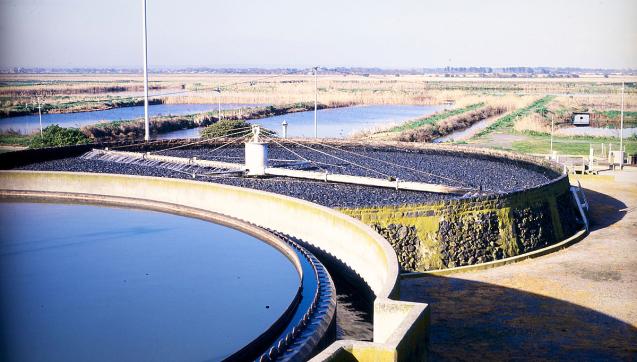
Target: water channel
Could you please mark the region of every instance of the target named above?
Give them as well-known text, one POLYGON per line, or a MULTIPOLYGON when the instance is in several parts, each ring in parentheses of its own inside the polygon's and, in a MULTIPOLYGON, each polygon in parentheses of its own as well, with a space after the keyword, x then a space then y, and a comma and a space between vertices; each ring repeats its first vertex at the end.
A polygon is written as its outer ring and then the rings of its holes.
MULTIPOLYGON (((325 109, 317 111, 318 136, 325 138, 345 138, 359 131, 394 125, 412 119, 428 115, 440 110, 443 106, 391 105, 370 105, 325 109)), ((288 122, 288 137, 314 137, 314 111, 308 111, 270 117, 261 119, 251 120, 250 123, 257 124, 274 131, 281 135, 282 121, 288 122)), ((182 138, 200 138, 200 128, 193 129, 180 130, 158 135, 157 138, 163 139, 182 138)))

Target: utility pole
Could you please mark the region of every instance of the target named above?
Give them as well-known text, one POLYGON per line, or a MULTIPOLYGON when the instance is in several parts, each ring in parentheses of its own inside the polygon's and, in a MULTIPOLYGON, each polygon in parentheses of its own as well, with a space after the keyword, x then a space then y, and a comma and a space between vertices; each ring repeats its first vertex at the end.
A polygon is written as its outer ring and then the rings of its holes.
POLYGON ((219 86, 216 90, 216 91, 218 94, 218 121, 221 121, 221 107, 220 103, 221 93, 220 87, 219 86))
POLYGON ((554 117, 555 116, 551 115, 551 131, 550 144, 550 148, 551 158, 553 155, 553 141, 554 123, 554 117))
POLYGON ((318 92, 317 79, 318 67, 314 67, 315 88, 315 92, 314 113, 314 138, 318 138, 317 117, 317 106, 318 92))
POLYGON ((619 151, 620 155, 620 170, 623 169, 624 154, 623 151, 623 135, 624 113, 624 91, 625 83, 626 82, 622 81, 621 103, 620 118, 620 147, 619 151))
POLYGON ((36 97, 36 98, 38 105, 39 116, 40 134, 42 138, 43 136, 42 117, 41 112, 41 103, 39 97, 36 97))
POLYGON ((144 114, 145 136, 145 141, 149 141, 150 139, 149 123, 148 108, 148 83, 147 60, 147 35, 146 12, 146 0, 142 0, 143 10, 143 65, 144 87, 144 114))

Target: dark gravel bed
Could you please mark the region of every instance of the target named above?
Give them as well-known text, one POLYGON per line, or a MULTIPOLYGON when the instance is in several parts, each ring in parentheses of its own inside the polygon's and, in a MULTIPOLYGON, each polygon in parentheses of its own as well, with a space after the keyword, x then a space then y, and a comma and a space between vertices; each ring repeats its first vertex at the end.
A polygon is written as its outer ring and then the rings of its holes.
MULTIPOLYGON (((405 180, 473 187, 500 193, 513 191, 543 184, 556 176, 549 170, 531 169, 511 161, 480 158, 454 154, 425 151, 384 150, 358 147, 353 151, 359 154, 416 169, 426 173, 409 170, 370 159, 327 148, 312 147, 356 163, 362 166, 405 180)), ((468 196, 417 192, 343 184, 338 184, 278 177, 250 178, 232 176, 214 177, 197 176, 197 180, 250 188, 282 194, 313 202, 330 207, 351 207, 423 203, 468 196)), ((75 157, 42 162, 24 166, 19 169, 55 171, 92 172, 193 179, 191 175, 163 168, 85 159, 75 157)), ((301 156, 319 163, 318 166, 331 172, 385 178, 380 174, 302 147, 285 145, 301 156)), ((179 149, 163 152, 167 155, 219 160, 243 163, 243 147, 228 147, 211 153, 211 148, 179 149)), ((270 145, 269 159, 293 160, 299 157, 281 147, 270 145)), ((281 161, 273 161, 274 166, 281 161)))
MULTIPOLYGON (((551 171, 546 169, 523 167, 520 163, 501 159, 491 159, 465 155, 423 150, 417 151, 409 150, 381 149, 357 147, 340 147, 336 149, 323 146, 311 145, 316 151, 301 146, 285 145, 289 150, 277 145, 271 144, 269 150, 269 159, 300 160, 299 156, 315 162, 312 166, 314 170, 353 175, 381 178, 396 177, 402 180, 477 188, 481 187, 484 191, 509 192, 544 184, 557 176, 551 171), (339 156, 340 160, 328 155, 339 156)), ((167 155, 183 157, 194 157, 240 163, 244 162, 243 147, 227 147, 211 153, 207 148, 191 149, 178 149, 161 152, 167 155)), ((274 161, 271 165, 276 166, 281 162, 274 161)))
MULTIPOLYGON (((451 198, 455 196, 404 191, 352 185, 317 182, 276 177, 261 179, 237 177, 225 177, 221 178, 197 177, 197 181, 205 181, 250 188, 282 194, 313 202, 330 207, 348 207, 382 205, 396 205, 412 203, 419 203, 451 198)), ((122 174, 163 177, 186 179, 193 179, 190 175, 162 168, 141 166, 137 165, 76 158, 67 158, 28 165, 18 168, 28 170, 87 172, 122 174)))

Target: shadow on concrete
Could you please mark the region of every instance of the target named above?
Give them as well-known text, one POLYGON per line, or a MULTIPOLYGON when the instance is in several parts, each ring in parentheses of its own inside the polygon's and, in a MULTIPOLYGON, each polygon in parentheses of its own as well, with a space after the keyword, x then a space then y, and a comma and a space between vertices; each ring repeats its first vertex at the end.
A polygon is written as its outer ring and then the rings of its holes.
POLYGON ((332 270, 330 272, 336 288, 337 307, 336 320, 336 338, 340 340, 345 340, 350 339, 364 341, 372 341, 373 337, 373 305, 370 304, 367 299, 360 297, 359 289, 343 278, 332 270))
POLYGON ((621 220, 626 215, 626 205, 621 201, 605 194, 584 188, 583 190, 590 205, 591 230, 601 229, 609 226, 621 220))
POLYGON ((401 300, 429 303, 431 308, 430 360, 577 360, 631 360, 637 357, 637 328, 605 314, 572 303, 518 290, 490 284, 449 277, 430 276, 417 279, 408 279, 401 281, 401 300))

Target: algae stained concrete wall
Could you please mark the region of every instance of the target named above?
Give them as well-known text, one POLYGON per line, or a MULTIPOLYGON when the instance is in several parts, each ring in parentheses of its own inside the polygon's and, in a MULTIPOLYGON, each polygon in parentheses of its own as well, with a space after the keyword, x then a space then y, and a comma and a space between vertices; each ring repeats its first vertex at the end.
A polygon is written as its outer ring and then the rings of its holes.
POLYGON ((408 271, 425 271, 477 264, 523 254, 558 242, 574 234, 580 222, 574 207, 567 176, 561 176, 552 182, 535 188, 507 194, 499 194, 427 204, 362 208, 346 208, 341 211, 368 224, 389 241, 396 251, 401 269, 408 271))

